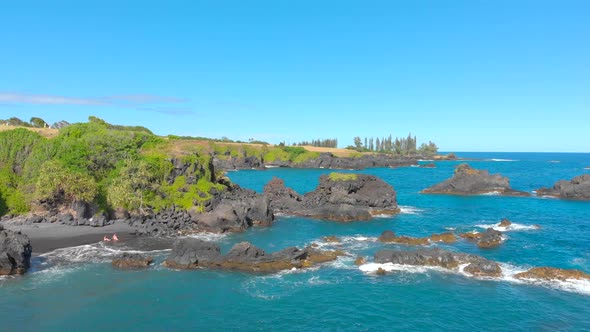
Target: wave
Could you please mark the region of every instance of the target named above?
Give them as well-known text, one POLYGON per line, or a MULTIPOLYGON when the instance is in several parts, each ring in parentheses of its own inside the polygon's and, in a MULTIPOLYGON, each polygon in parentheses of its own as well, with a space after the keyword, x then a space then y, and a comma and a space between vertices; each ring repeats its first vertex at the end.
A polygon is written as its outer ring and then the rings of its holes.
POLYGON ((551 163, 560 163, 560 161, 558 160, 551 160, 547 162, 551 163))
POLYGON ((493 158, 485 160, 487 161, 502 162, 516 162, 520 160, 509 159, 493 158))
POLYGON ((169 249, 145 251, 137 250, 125 247, 119 247, 107 246, 102 242, 94 244, 84 245, 73 247, 61 248, 38 256, 46 259, 47 260, 40 265, 46 265, 50 263, 58 264, 71 263, 85 263, 89 262, 94 263, 100 263, 105 262, 111 259, 115 256, 122 253, 156 254, 171 251, 169 249))
POLYGON ((370 275, 375 275, 379 269, 389 272, 424 273, 431 271, 446 273, 451 273, 464 276, 470 278, 481 280, 499 281, 508 282, 516 284, 525 284, 539 286, 564 291, 577 293, 585 295, 590 295, 590 280, 567 279, 565 280, 549 280, 531 279, 525 278, 521 279, 515 277, 516 274, 527 271, 529 269, 504 263, 499 263, 503 273, 502 277, 486 277, 474 276, 464 271, 464 268, 469 264, 463 264, 453 269, 448 269, 440 267, 424 266, 417 266, 387 263, 368 263, 357 267, 364 273, 370 275))
POLYGON ((217 233, 204 232, 200 233, 196 233, 188 235, 186 237, 198 239, 210 242, 214 242, 219 241, 223 239, 229 235, 228 233, 217 233))
POLYGON ((480 194, 480 196, 496 196, 501 194, 501 192, 497 191, 491 191, 493 192, 489 192, 480 194))
POLYGON ((537 225, 525 225, 516 223, 512 223, 511 225, 504 227, 505 226, 500 226, 500 223, 496 223, 492 224, 479 224, 475 225, 476 227, 484 229, 491 228, 498 231, 502 232, 515 231, 520 231, 537 230, 541 228, 537 225))
MULTIPOLYGON (((338 237, 339 242, 333 242, 325 241, 323 238, 312 241, 313 244, 317 245, 318 248, 325 249, 331 249, 335 248, 342 249, 342 246, 348 250, 362 250, 367 249, 374 243, 378 241, 378 237, 368 237, 361 235, 353 235, 351 236, 346 236, 338 237)), ((348 251, 344 253, 350 254, 348 251)))
POLYGON ((398 206, 400 210, 400 213, 405 214, 417 215, 424 211, 425 210, 416 207, 410 206, 400 206, 402 205, 398 206))

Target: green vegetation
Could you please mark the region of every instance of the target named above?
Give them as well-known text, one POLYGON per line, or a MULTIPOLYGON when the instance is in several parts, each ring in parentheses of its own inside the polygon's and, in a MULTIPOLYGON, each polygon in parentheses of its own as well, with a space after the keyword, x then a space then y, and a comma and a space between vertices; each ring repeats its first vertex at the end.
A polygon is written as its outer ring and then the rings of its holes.
MULTIPOLYGON (((21 128, 0 132, 0 215, 25 213, 34 208, 52 209, 71 206, 73 202, 79 201, 96 204, 103 210, 122 208, 135 211, 151 208, 157 210, 174 206, 188 209, 194 206, 198 210, 202 210, 204 205, 212 196, 214 191, 222 191, 226 187, 215 182, 217 174, 212 174, 210 155, 196 150, 177 157, 165 149, 170 142, 154 135, 147 128, 141 127, 112 125, 97 117, 90 117, 88 123, 76 123, 60 129, 58 136, 52 139, 44 138, 35 132, 21 128), (180 158, 180 162, 191 164, 183 175, 173 174, 172 157, 180 158)), ((37 127, 42 121, 30 119, 37 127)))
POLYGON ((343 173, 333 172, 329 174, 329 179, 332 181, 352 181, 357 180, 357 174, 347 173, 343 173))

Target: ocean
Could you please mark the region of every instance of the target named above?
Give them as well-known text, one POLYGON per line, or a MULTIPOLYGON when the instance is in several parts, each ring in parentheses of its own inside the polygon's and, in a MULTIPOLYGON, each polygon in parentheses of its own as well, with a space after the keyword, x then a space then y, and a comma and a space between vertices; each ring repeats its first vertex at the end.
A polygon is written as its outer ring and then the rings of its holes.
MULTIPOLYGON (((590 330, 590 282, 538 282, 517 280, 511 276, 532 267, 547 266, 581 270, 590 274, 590 202, 570 201, 549 198, 527 197, 422 195, 419 191, 450 177, 459 161, 440 161, 435 169, 411 167, 393 169, 381 168, 350 172, 376 175, 394 186, 402 213, 369 221, 342 223, 291 217, 278 217, 273 227, 252 229, 243 233, 226 235, 204 234, 199 236, 219 243, 224 253, 236 242, 247 241, 270 252, 289 246, 303 247, 315 243, 324 248, 342 249, 351 255, 312 269, 289 271, 268 275, 204 270, 178 271, 165 268, 160 265, 168 254, 166 250, 150 252, 157 261, 152 268, 138 271, 118 271, 111 268, 110 259, 114 254, 127 248, 114 248, 98 244, 57 250, 33 259, 33 268, 24 277, 7 277, 0 279, 0 330, 5 331, 217 331, 232 330, 255 331, 350 331, 399 330, 570 331, 590 330), (431 246, 483 256, 500 263, 505 273, 500 279, 473 278, 457 272, 421 267, 393 266, 386 276, 376 276, 372 265, 356 266, 353 261, 358 255, 370 257, 381 248, 408 248, 399 245, 379 243, 376 239, 385 230, 393 230, 398 234, 418 237, 448 231, 465 232, 493 227, 503 218, 509 218, 514 224, 504 232, 505 241, 499 248, 485 250, 463 240, 450 244, 435 244, 431 246), (326 243, 322 238, 329 235, 341 237, 341 243, 326 243)), ((512 188, 530 192, 542 186, 552 186, 554 182, 590 172, 590 154, 528 153, 456 153, 460 157, 478 159, 469 162, 470 166, 510 177, 512 188)), ((293 169, 273 168, 265 171, 245 170, 228 173, 231 180, 246 188, 261 191, 265 183, 276 176, 300 193, 314 190, 320 175, 332 172, 326 169, 293 169)))

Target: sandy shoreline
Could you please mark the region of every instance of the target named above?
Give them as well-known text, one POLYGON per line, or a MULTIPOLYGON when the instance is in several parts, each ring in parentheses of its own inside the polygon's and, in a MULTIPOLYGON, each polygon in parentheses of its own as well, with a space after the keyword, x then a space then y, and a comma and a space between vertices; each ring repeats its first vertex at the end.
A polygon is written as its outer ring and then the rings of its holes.
POLYGON ((34 254, 41 254, 57 249, 101 242, 104 236, 111 236, 116 233, 119 239, 119 244, 136 244, 140 243, 143 247, 150 243, 150 249, 163 249, 170 246, 170 241, 159 240, 154 238, 143 238, 142 242, 134 233, 134 229, 125 223, 119 223, 102 227, 78 226, 72 226, 44 223, 29 225, 10 225, 10 223, 3 223, 4 228, 21 232, 29 237, 34 254))

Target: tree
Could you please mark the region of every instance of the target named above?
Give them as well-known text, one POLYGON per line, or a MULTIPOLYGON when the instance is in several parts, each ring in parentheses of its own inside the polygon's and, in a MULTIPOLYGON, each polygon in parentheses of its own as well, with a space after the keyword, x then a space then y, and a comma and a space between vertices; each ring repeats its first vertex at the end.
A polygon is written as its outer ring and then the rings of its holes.
POLYGON ((40 201, 47 201, 59 203, 70 203, 75 201, 90 202, 94 200, 98 192, 97 184, 91 176, 83 173, 73 171, 67 168, 57 160, 51 160, 44 163, 41 168, 39 177, 36 183, 35 197, 40 201))
POLYGON ((357 150, 361 150, 362 148, 362 143, 361 138, 357 136, 357 137, 354 138, 354 143, 355 147, 357 150))
POLYGON ((48 126, 46 122, 42 119, 38 117, 33 117, 30 119, 30 123, 33 127, 40 128, 44 128, 48 126))
POLYGON ((108 201, 115 207, 122 207, 133 210, 137 209, 142 210, 144 203, 144 197, 147 191, 156 189, 156 173, 149 163, 143 160, 135 160, 130 158, 125 160, 124 165, 119 171, 119 176, 114 179, 107 196, 108 201))

